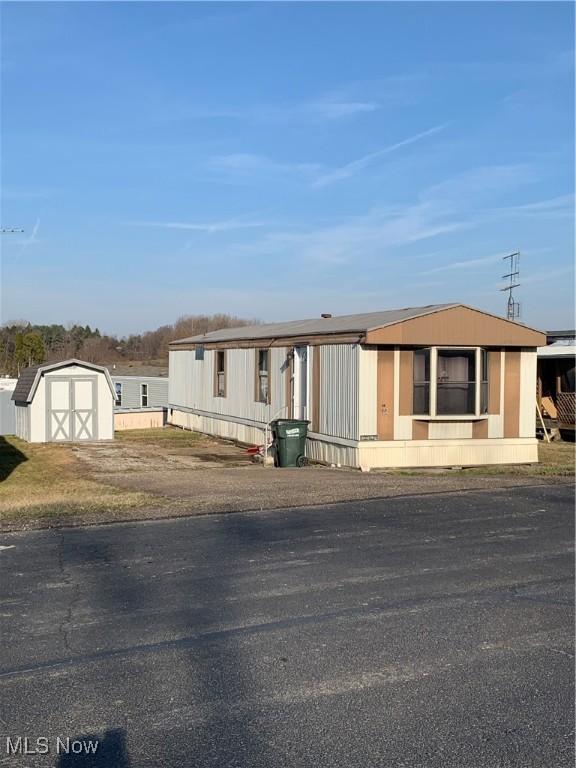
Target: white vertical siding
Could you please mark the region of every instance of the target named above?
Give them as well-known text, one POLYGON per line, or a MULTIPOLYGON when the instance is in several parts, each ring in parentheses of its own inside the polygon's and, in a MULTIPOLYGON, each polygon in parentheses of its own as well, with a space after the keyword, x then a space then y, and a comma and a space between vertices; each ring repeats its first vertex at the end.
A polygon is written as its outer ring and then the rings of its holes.
POLYGON ((377 415, 378 411, 377 398, 377 365, 378 353, 376 348, 360 347, 358 354, 359 373, 358 384, 359 436, 377 436, 377 415))
POLYGON ((537 354, 535 349, 522 350, 521 354, 520 371, 520 398, 519 421, 519 437, 534 437, 536 424, 536 399, 537 377, 537 354))
POLYGON ((214 376, 215 350, 204 350, 204 360, 196 360, 194 350, 171 351, 169 357, 169 403, 172 408, 183 408, 218 415, 235 417, 263 424, 273 417, 284 404, 285 391, 284 374, 286 355, 286 348, 272 348, 270 358, 270 380, 271 404, 255 402, 255 381, 256 351, 252 349, 226 349, 226 397, 214 397, 214 376))
POLYGON ((320 396, 321 400, 320 421, 320 433, 327 435, 350 439, 359 439, 359 410, 358 406, 359 394, 358 382, 359 366, 359 345, 343 344, 341 345, 328 345, 320 347, 320 396))
POLYGON ((15 407, 16 425, 16 436, 25 441, 30 441, 30 408, 27 406, 18 406, 15 407))

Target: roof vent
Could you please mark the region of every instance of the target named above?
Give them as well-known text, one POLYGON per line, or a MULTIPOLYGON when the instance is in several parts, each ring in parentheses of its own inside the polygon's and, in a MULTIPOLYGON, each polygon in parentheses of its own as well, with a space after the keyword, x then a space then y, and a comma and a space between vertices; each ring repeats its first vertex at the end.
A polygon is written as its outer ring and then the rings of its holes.
POLYGON ((321 316, 321 318, 326 319, 332 318, 332 314, 328 313, 322 313, 321 316))

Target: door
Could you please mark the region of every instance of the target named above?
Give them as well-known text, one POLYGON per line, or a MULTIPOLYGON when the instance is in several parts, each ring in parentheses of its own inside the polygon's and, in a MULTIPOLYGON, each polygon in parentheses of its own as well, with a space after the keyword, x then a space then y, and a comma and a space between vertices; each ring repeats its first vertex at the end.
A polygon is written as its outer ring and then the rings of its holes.
POLYGON ((97 392, 96 379, 92 377, 73 378, 51 377, 46 380, 47 394, 47 440, 52 441, 64 441, 91 440, 97 438, 97 415, 96 400, 97 392))
POLYGON ((96 426, 97 422, 96 415, 96 380, 93 378, 85 378, 79 379, 75 378, 72 380, 73 402, 73 440, 91 440, 96 438, 96 426))
POLYGON ((299 419, 308 419, 309 389, 309 358, 307 346, 294 347, 294 352, 292 376, 292 418, 299 419))
POLYGON ((72 392, 70 379, 66 378, 48 378, 46 381, 47 393, 47 441, 68 441, 72 439, 72 392))

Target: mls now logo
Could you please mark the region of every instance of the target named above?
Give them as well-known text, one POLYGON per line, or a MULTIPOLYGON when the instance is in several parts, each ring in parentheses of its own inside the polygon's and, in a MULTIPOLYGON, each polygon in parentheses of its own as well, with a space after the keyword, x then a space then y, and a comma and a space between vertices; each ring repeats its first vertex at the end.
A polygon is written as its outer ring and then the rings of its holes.
MULTIPOLYGON (((18 737, 6 737, 6 753, 9 755, 44 755, 50 753, 51 749, 50 741, 48 737, 41 736, 35 739, 19 736, 18 737)), ((98 748, 98 740, 82 740, 57 737, 54 747, 56 754, 95 754, 98 748)))

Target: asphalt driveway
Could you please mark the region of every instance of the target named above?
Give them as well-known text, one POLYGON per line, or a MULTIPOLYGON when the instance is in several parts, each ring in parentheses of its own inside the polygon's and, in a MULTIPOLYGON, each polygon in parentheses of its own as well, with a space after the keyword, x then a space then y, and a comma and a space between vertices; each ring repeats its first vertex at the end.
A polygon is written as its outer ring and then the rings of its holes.
POLYGON ((0 684, 2 731, 11 737, 48 738, 48 755, 9 756, 0 740, 0 765, 119 768, 204 766, 388 768, 517 768, 573 766, 573 495, 566 485, 542 486, 350 502, 331 506, 8 534, 0 538, 2 645, 0 684), (99 738, 100 748, 93 757, 56 753, 56 737, 99 738))

